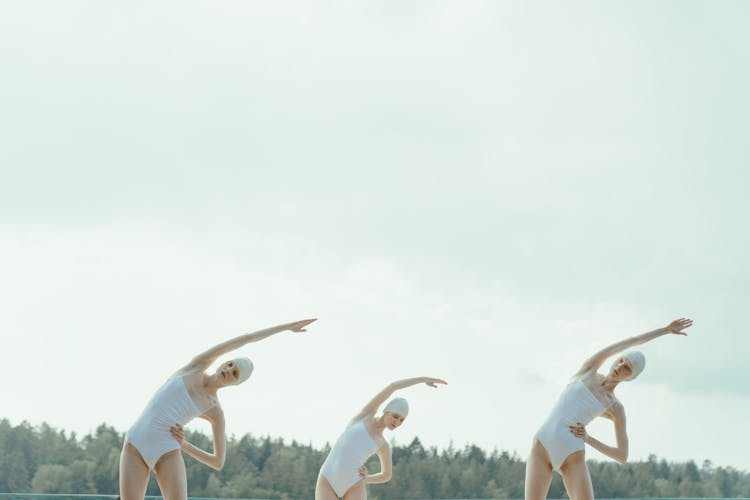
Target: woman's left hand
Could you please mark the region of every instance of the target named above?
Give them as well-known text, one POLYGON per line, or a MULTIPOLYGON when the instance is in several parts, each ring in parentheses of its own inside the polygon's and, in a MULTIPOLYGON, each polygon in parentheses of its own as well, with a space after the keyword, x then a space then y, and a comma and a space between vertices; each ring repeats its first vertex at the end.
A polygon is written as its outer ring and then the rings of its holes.
POLYGON ((570 432, 575 436, 581 439, 585 442, 588 442, 588 435, 586 431, 585 425, 579 422, 577 424, 569 426, 570 432))
POLYGON ((368 470, 364 465, 359 468, 359 474, 360 478, 365 479, 367 479, 366 478, 368 474, 368 470))
POLYGON ((170 427, 170 431, 173 437, 177 440, 180 445, 181 448, 184 442, 184 430, 181 424, 175 424, 174 426, 170 427))
POLYGON ((681 318, 671 322, 667 327, 668 331, 674 334, 682 335, 686 336, 687 335, 683 330, 690 327, 693 323, 691 319, 685 318, 681 318))
POLYGON ((441 379, 429 377, 423 377, 423 382, 427 385, 434 388, 437 388, 439 383, 440 384, 447 385, 447 382, 441 379))
POLYGON ((293 332, 304 332, 308 331, 304 328, 308 325, 317 320, 317 318, 312 318, 314 319, 309 319, 297 321, 286 325, 286 329, 293 332))

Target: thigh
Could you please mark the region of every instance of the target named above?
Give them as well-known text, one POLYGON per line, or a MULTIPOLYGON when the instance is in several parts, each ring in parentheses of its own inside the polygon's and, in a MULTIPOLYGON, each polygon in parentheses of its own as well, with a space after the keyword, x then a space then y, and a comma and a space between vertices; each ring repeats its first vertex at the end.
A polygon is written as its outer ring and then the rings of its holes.
POLYGON ((565 487, 569 497, 572 500, 594 500, 594 494, 589 471, 585 459, 585 452, 582 450, 569 455, 561 467, 561 471, 565 487))
POLYGON ((347 490, 343 497, 343 500, 366 500, 367 496, 365 483, 364 480, 360 480, 347 490))
POLYGON ((140 454, 132 444, 125 442, 120 456, 119 471, 119 480, 120 496, 122 500, 144 500, 150 475, 150 471, 148 467, 140 454))
POLYGON ((187 485, 186 470, 183 457, 180 450, 173 450, 163 455, 156 464, 155 469, 156 478, 163 496, 164 500, 187 500, 187 485))
POLYGON ((545 500, 553 477, 554 472, 547 452, 538 440, 535 439, 526 464, 525 489, 525 500, 545 500))
POLYGON ((337 495, 328 481, 325 477, 320 474, 319 473, 316 485, 315 494, 315 500, 339 500, 337 495))

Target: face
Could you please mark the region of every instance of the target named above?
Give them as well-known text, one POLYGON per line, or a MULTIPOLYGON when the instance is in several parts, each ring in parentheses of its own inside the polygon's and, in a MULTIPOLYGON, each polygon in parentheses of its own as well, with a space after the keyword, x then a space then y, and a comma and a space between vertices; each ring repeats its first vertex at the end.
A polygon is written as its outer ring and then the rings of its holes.
POLYGON ((390 412, 386 412, 383 416, 384 422, 386 427, 391 430, 394 430, 400 426, 401 426, 405 419, 405 417, 398 413, 390 412))
POLYGON ((633 367, 631 363, 628 359, 624 357, 620 357, 614 362, 610 371, 610 375, 615 379, 619 381, 629 380, 629 379, 633 372, 633 367))
POLYGON ((239 369, 233 361, 227 361, 221 365, 217 368, 216 373, 217 378, 221 381, 223 386, 232 385, 236 384, 239 379, 239 369))

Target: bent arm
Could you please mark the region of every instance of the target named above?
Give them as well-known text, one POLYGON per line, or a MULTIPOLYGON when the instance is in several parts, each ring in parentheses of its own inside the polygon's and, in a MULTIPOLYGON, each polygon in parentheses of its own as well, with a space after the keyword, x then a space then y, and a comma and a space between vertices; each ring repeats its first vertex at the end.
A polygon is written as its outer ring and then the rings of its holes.
POLYGON ((216 411, 212 409, 204 416, 211 422, 213 438, 213 454, 203 450, 185 440, 182 442, 181 449, 190 456, 216 470, 221 470, 224 465, 226 457, 226 448, 225 425, 223 413, 221 410, 216 411))
POLYGON ((377 451, 377 455, 380 461, 381 469, 379 473, 368 475, 364 478, 366 484, 378 484, 388 482, 392 476, 392 456, 390 447, 386 444, 377 451))
POLYGON ((667 334, 675 334, 686 335, 682 330, 692 325, 692 321, 686 318, 682 318, 672 322, 665 327, 661 328, 639 335, 628 338, 613 344, 601 350, 585 361, 575 376, 583 375, 585 373, 596 370, 610 357, 629 348, 646 343, 657 338, 667 334))
POLYGON ((392 396, 395 391, 418 384, 424 383, 432 387, 437 387, 437 384, 446 384, 448 383, 440 379, 428 377, 417 377, 397 381, 390 384, 378 393, 366 405, 352 420, 353 423, 368 417, 374 416, 378 409, 386 400, 392 396))
POLYGON ((194 357, 181 371, 191 371, 204 369, 211 365, 217 358, 227 353, 237 349, 249 343, 260 341, 272 335, 288 330, 298 332, 305 332, 304 327, 316 320, 310 319, 279 325, 250 333, 241 335, 217 345, 194 357))
POLYGON ((629 444, 626 429, 626 422, 624 408, 618 403, 617 407, 610 410, 615 427, 616 439, 616 447, 609 446, 594 438, 587 434, 584 438, 585 442, 602 453, 622 464, 627 462, 629 451, 629 444))

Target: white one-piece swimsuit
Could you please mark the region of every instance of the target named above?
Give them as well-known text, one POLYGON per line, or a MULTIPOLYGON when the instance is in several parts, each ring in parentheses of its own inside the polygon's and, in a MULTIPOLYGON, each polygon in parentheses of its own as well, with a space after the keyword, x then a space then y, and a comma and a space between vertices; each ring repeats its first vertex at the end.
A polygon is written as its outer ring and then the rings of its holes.
POLYGON ((605 406, 598 400, 580 378, 571 382, 565 387, 551 413, 536 434, 535 439, 539 440, 548 453, 554 470, 560 472, 560 466, 570 454, 585 449, 585 442, 571 433, 569 426, 579 423, 586 425, 606 411, 611 405, 605 406))
POLYGON ((204 412, 199 409, 189 394, 182 375, 169 379, 159 388, 136 421, 126 433, 126 441, 132 444, 139 452, 150 469, 153 469, 159 458, 164 454, 170 451, 180 449, 179 442, 170 434, 170 428, 176 424, 184 425, 204 412))
POLYGON ((337 440, 327 457, 320 470, 320 474, 326 478, 338 496, 343 497, 347 490, 360 480, 359 469, 380 447, 370 435, 363 420, 349 426, 337 440))

